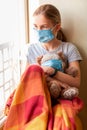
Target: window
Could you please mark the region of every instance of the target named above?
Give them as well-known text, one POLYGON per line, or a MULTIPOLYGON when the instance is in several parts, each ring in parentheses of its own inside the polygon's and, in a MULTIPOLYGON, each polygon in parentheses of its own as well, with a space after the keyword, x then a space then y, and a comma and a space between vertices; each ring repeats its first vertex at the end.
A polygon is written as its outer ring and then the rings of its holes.
POLYGON ((28 42, 32 43, 30 42, 35 42, 35 38, 34 33, 32 29, 33 28, 32 25, 32 15, 34 11, 38 6, 39 4, 39 0, 25 0, 25 29, 26 27, 25 31, 26 39, 26 43, 30 43, 28 42))
POLYGON ((9 96, 13 91, 16 87, 19 79, 20 77, 19 61, 19 53, 17 52, 20 52, 16 50, 18 49, 16 48, 15 47, 13 43, 9 42, 8 43, 4 43, 0 44, 0 122, 3 116, 4 116, 3 112, 4 106, 6 102, 6 101, 9 96), (16 52, 16 55, 15 55, 14 51, 15 52, 16 52), (17 51, 14 50, 17 49, 15 50, 17 51))

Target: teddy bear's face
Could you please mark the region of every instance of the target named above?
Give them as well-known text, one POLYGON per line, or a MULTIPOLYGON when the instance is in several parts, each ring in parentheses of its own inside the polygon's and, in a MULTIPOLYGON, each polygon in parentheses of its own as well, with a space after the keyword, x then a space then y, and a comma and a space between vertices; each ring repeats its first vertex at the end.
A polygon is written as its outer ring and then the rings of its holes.
POLYGON ((55 59, 60 60, 61 60, 61 57, 56 53, 52 54, 54 53, 48 53, 44 55, 41 60, 41 64, 49 60, 55 59))
POLYGON ((42 66, 46 65, 46 66, 50 66, 59 70, 61 71, 65 71, 64 70, 66 66, 66 64, 65 60, 66 62, 65 57, 62 52, 58 52, 60 53, 48 53, 38 58, 40 60, 37 60, 38 64, 42 65, 42 66), (51 61, 51 62, 50 63, 50 61, 51 61), (55 63, 55 61, 56 61, 56 62, 55 63), (50 65, 48 65, 48 64, 49 64, 50 65), (55 66, 56 67, 54 67, 54 66, 55 66), (59 68, 60 68, 61 69, 59 69, 59 68))

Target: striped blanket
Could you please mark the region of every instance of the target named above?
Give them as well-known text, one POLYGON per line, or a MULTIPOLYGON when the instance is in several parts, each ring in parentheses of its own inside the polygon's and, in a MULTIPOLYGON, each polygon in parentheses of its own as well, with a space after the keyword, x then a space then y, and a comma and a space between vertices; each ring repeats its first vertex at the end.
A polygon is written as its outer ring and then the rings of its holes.
POLYGON ((8 116, 4 126, 3 130, 81 130, 81 125, 78 118, 76 116, 78 112, 82 107, 83 106, 83 102, 78 98, 77 97, 72 100, 73 101, 68 100, 64 100, 60 99, 57 105, 53 106, 51 105, 51 101, 49 91, 45 81, 45 78, 43 70, 37 65, 32 65, 27 68, 21 77, 20 82, 17 88, 9 98, 7 102, 5 112, 7 115, 8 116))

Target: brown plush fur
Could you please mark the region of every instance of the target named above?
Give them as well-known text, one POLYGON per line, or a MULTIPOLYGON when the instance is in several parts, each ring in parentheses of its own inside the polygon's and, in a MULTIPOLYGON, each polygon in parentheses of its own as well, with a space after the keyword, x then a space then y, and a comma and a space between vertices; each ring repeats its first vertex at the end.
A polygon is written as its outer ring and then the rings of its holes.
MULTIPOLYGON (((66 89, 62 88, 63 87, 59 85, 58 86, 57 81, 53 81, 49 88, 51 96, 56 99, 56 98, 61 97, 67 99, 71 99, 76 96, 79 94, 77 93, 79 93, 77 88, 75 87, 71 87, 67 85, 67 88, 66 89)), ((53 55, 49 54, 45 54, 45 55, 38 58, 37 59, 38 64, 40 65, 44 62, 51 59, 61 59, 62 61, 62 67, 65 73, 66 73, 74 77, 76 76, 78 72, 75 68, 71 67, 67 69, 65 68, 67 67, 66 62, 64 55, 60 52, 61 53, 51 54, 53 55)))

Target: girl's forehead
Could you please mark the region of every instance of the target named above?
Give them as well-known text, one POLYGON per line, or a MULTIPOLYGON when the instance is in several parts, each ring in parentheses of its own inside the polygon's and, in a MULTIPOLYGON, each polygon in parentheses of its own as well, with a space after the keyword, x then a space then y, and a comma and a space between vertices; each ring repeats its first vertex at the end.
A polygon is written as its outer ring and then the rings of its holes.
POLYGON ((33 24, 40 24, 38 25, 47 24, 52 25, 52 21, 44 16, 45 15, 40 14, 40 15, 33 16, 33 24))

